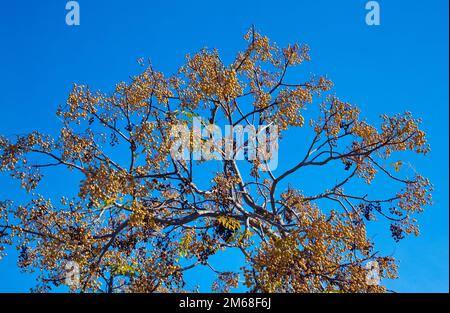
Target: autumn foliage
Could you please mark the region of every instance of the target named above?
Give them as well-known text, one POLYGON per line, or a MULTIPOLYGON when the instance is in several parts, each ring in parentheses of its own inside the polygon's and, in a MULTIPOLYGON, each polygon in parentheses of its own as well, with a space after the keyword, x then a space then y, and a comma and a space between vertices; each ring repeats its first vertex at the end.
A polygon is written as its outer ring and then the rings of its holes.
MULTIPOLYGON (((385 286, 367 283, 367 261, 377 261, 381 278, 396 278, 397 263, 392 257, 380 255, 366 231, 367 223, 384 223, 396 241, 411 233, 418 234, 415 215, 431 202, 431 186, 427 179, 417 174, 401 177, 403 163, 390 157, 406 150, 425 155, 429 151, 424 132, 419 129, 419 121, 408 112, 392 116, 382 116, 372 124, 363 117, 358 107, 341 100, 332 92, 333 84, 327 77, 313 76, 302 82, 286 82, 288 70, 310 60, 308 46, 295 44, 280 48, 251 28, 245 36, 246 48, 229 64, 224 64, 216 50, 202 50, 187 59, 176 75, 167 76, 144 63, 142 73, 116 85, 110 93, 95 91, 84 85, 74 85, 66 103, 56 112, 63 125, 58 136, 48 136, 39 132, 13 137, 0 137, 0 169, 18 180, 29 195, 28 203, 16 203, 3 198, 0 204, 0 249, 11 243, 20 251, 19 266, 25 270, 37 270, 40 276, 36 290, 45 291, 65 283, 65 264, 70 261, 79 263, 80 283, 72 287, 72 291, 175 292, 190 290, 183 273, 198 266, 207 266, 217 278, 211 288, 215 291, 228 291, 239 285, 253 292, 385 292, 385 286), (297 140, 304 154, 300 159, 282 163, 276 171, 262 171, 258 159, 251 162, 230 160, 212 161, 174 160, 169 152, 172 142, 169 129, 183 119, 187 124, 193 115, 204 117, 207 122, 234 125, 254 125, 277 124, 281 138, 296 129, 309 134, 297 140), (79 178, 76 195, 53 199, 39 192, 40 182, 55 168, 65 169, 66 175, 79 178), (314 194, 307 194, 295 178, 305 168, 317 169, 332 164, 329 174, 335 183, 314 194), (227 258, 218 266, 210 262, 210 257, 230 248, 243 259, 240 270, 226 271, 227 258), (358 193, 351 185, 370 184, 377 177, 388 187, 376 191, 376 196, 358 193)), ((3 190, 3 197, 8 197, 8 191, 3 190)))

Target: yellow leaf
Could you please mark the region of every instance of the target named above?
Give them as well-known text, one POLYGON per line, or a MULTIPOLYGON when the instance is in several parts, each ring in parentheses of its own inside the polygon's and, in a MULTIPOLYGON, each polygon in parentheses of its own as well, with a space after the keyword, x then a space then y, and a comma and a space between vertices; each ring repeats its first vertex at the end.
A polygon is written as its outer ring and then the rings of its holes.
POLYGON ((217 220, 222 226, 230 230, 236 230, 240 228, 240 222, 234 218, 225 216, 219 216, 217 220))
POLYGON ((395 167, 394 168, 395 172, 399 172, 403 164, 404 163, 400 160, 394 163, 391 164, 395 167))

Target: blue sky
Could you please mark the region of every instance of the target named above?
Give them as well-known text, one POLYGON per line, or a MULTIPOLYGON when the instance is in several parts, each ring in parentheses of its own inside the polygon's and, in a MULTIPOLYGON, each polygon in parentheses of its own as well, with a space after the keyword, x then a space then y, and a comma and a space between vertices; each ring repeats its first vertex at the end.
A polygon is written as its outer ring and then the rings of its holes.
MULTIPOLYGON (((52 1, 7 1, 0 6, 0 134, 9 135, 26 133, 35 130, 51 133, 60 126, 54 113, 58 105, 64 102, 73 82, 89 84, 94 88, 107 89, 139 71, 135 60, 140 57, 150 59, 154 67, 166 73, 174 73, 183 62, 186 54, 198 51, 202 47, 218 48, 226 60, 232 59, 237 51, 243 48, 242 36, 252 24, 280 45, 295 42, 307 43, 311 48, 312 61, 301 70, 328 75, 335 83, 337 95, 349 102, 359 105, 367 118, 372 119, 384 113, 391 114, 408 110, 423 119, 423 129, 427 132, 432 151, 427 158, 415 157, 410 160, 419 172, 430 179, 435 186, 434 203, 419 219, 422 236, 409 238, 397 244, 382 234, 375 233, 380 249, 400 260, 400 279, 388 283, 388 288, 401 292, 418 292, 448 291, 449 250, 448 246, 449 226, 448 175, 449 154, 448 139, 449 124, 448 115, 448 0, 420 1, 380 0, 381 14, 381 26, 370 27, 365 24, 365 0, 333 1, 329 0, 253 1, 162 1, 130 0, 126 1, 80 0, 81 14, 81 26, 70 27, 65 24, 65 0, 52 1)), ((15 252, 11 249, 8 256, 0 261, 0 292, 27 292, 34 284, 33 276, 20 273, 15 264, 15 252)), ((0 175, 0 198, 22 199, 24 195, 18 189, 18 184, 4 175, 0 175)), ((49 193, 56 194, 73 187, 70 178, 60 176, 58 181, 46 187, 49 193)), ((290 145, 283 150, 288 154, 295 154, 295 145, 290 145)))

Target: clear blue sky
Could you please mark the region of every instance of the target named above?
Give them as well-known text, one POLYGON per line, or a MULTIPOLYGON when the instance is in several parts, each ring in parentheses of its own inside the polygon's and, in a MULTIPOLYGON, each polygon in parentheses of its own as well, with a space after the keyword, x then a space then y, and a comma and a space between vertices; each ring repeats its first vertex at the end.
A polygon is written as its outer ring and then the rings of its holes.
MULTIPOLYGON (((250 1, 216 1, 80 0, 81 12, 81 26, 71 28, 65 24, 65 0, 52 1, 4 1, 0 6, 0 134, 8 135, 29 132, 36 129, 48 133, 60 127, 54 113, 58 105, 64 102, 73 82, 84 83, 100 89, 108 88, 138 71, 136 59, 140 57, 149 58, 157 69, 172 74, 183 63, 185 55, 196 51, 205 46, 219 49, 226 59, 231 59, 243 45, 242 36, 251 24, 255 24, 259 30, 281 45, 291 42, 302 42, 311 45, 312 62, 304 69, 319 74, 327 74, 336 84, 336 92, 340 97, 361 107, 366 117, 373 118, 383 113, 390 114, 407 110, 422 118, 432 149, 428 158, 413 158, 414 166, 435 185, 434 204, 420 218, 421 237, 411 237, 397 244, 378 234, 379 248, 400 260, 400 279, 388 283, 389 288, 402 292, 416 292, 448 291, 449 245, 449 226, 448 167, 449 160, 448 133, 449 129, 448 110, 448 1, 380 0, 381 12, 381 26, 370 27, 365 24, 365 0, 334 1, 330 0, 250 1)), ((0 262, 0 292, 27 291, 34 285, 33 276, 20 273, 16 266, 15 252, 11 249, 9 255, 0 262)), ((0 197, 20 200, 23 195, 18 189, 18 184, 2 174, 0 180, 0 197)), ((46 186, 48 194, 61 193, 71 187, 69 177, 62 177, 59 182, 46 186)), ((196 272, 194 279, 203 280, 196 272)), ((287 152, 295 152, 295 144, 287 152)))

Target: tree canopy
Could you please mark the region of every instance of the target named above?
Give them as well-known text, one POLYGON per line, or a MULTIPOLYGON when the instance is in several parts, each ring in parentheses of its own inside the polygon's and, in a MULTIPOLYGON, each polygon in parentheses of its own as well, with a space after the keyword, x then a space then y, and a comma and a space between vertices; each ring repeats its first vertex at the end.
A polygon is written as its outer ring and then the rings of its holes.
MULTIPOLYGON (((224 64, 217 50, 203 49, 187 59, 176 75, 167 76, 142 61, 143 71, 126 82, 119 83, 109 92, 94 91, 88 86, 75 84, 66 102, 56 112, 62 123, 59 136, 51 136, 38 132, 12 137, 0 136, 0 169, 18 180, 30 196, 30 201, 19 204, 3 198, 0 204, 0 249, 14 243, 21 253, 18 261, 20 268, 39 270, 38 292, 66 283, 67 262, 75 262, 79 268, 79 283, 71 285, 72 291, 176 292, 188 289, 184 273, 199 266, 207 266, 217 278, 211 288, 215 291, 228 291, 243 284, 251 292, 385 292, 386 288, 367 279, 367 262, 376 262, 380 278, 397 278, 397 262, 390 256, 379 255, 366 231, 367 223, 389 222, 387 230, 397 242, 410 233, 419 234, 415 216, 431 203, 431 183, 416 172, 410 177, 401 177, 403 162, 392 159, 394 153, 409 151, 425 155, 429 151, 424 132, 418 128, 421 121, 408 112, 391 116, 385 115, 371 122, 363 118, 358 107, 339 99, 333 92, 333 83, 325 76, 313 76, 301 82, 287 81, 288 70, 310 60, 309 46, 296 44, 281 48, 251 28, 245 36, 246 46, 230 64, 224 64), (171 131, 180 121, 189 126, 194 117, 201 117, 205 126, 216 123, 237 126, 256 125, 276 125, 279 138, 300 129, 310 134, 297 140, 306 153, 298 160, 293 160, 276 170, 264 167, 260 159, 247 160, 225 159, 212 161, 174 158, 170 150, 175 140, 171 131), (39 184, 54 167, 64 168, 68 175, 80 176, 77 195, 53 199, 39 192, 39 184), (329 173, 337 182, 314 194, 306 194, 295 176, 306 168, 318 169, 331 164, 335 165, 329 173), (220 271, 210 261, 210 257, 229 249, 243 256, 240 270, 220 271), (374 195, 358 192, 357 184, 370 184, 376 177, 385 181, 385 190, 373 190, 374 195), (220 166, 208 167, 210 162, 220 166)), ((219 142, 211 148, 221 153, 219 142)))

